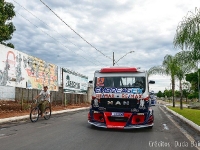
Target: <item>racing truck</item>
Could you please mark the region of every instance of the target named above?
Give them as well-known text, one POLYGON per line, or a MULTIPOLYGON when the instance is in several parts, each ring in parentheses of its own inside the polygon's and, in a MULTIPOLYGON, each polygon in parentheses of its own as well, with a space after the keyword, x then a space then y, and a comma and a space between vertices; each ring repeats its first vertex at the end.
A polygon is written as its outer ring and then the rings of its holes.
POLYGON ((92 82, 93 86, 93 92, 92 97, 91 104, 88 115, 88 123, 94 126, 105 128, 118 128, 122 129, 141 128, 147 127, 148 128, 152 128, 154 124, 154 116, 150 101, 149 94, 149 84, 154 84, 156 81, 149 81, 147 71, 143 71, 138 68, 132 67, 106 67, 99 70, 95 71, 94 78, 92 82))
POLYGON ((154 91, 152 91, 149 93, 151 102, 151 106, 155 106, 156 104, 156 97, 154 93, 154 91))

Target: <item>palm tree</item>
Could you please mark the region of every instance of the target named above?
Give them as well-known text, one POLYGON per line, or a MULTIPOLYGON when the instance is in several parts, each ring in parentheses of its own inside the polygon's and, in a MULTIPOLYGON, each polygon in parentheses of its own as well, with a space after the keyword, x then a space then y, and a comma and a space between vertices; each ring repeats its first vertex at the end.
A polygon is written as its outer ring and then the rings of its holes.
POLYGON ((176 59, 171 55, 166 55, 164 58, 163 62, 161 66, 155 66, 151 68, 148 70, 148 74, 149 76, 153 74, 156 74, 167 75, 171 77, 172 89, 172 93, 173 107, 175 107, 174 95, 175 87, 175 80, 176 72, 178 69, 177 62, 176 64, 176 59))
MULTIPOLYGON (((174 46, 177 47, 181 48, 182 50, 186 49, 191 50, 191 52, 186 59, 187 59, 188 63, 190 61, 196 61, 197 65, 197 71, 198 69, 198 62, 200 59, 200 12, 196 7, 195 12, 196 13, 189 12, 185 18, 181 21, 177 28, 173 43, 174 43, 174 46)), ((199 75, 198 77, 198 83, 199 81, 199 75)), ((199 82, 198 84, 198 89, 199 87, 199 82)), ((199 92, 199 89, 198 90, 199 92)))
POLYGON ((195 12, 196 13, 189 12, 186 17, 183 18, 183 19, 178 26, 176 32, 173 43, 174 43, 174 46, 177 47, 181 48, 182 50, 184 49, 188 49, 193 51, 194 52, 193 56, 195 56, 191 59, 194 59, 199 60, 200 48, 200 12, 196 7, 195 12))
POLYGON ((182 82, 185 77, 185 74, 189 73, 194 69, 196 69, 196 64, 195 66, 196 62, 194 61, 187 61, 189 55, 190 57, 191 53, 190 51, 182 51, 178 53, 177 53, 174 58, 175 58, 175 61, 178 67, 177 66, 176 75, 177 79, 178 77, 179 82, 180 94, 181 92, 180 101, 180 109, 183 109, 182 104, 183 91, 182 90, 182 82))

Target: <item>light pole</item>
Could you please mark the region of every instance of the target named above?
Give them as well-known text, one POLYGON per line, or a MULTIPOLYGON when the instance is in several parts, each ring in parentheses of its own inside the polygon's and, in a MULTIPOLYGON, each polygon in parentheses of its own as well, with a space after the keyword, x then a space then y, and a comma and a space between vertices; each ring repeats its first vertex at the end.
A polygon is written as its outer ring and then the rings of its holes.
POLYGON ((113 54, 113 66, 120 60, 123 58, 128 54, 133 52, 135 51, 130 51, 124 55, 116 61, 115 62, 114 55, 114 51, 113 54))

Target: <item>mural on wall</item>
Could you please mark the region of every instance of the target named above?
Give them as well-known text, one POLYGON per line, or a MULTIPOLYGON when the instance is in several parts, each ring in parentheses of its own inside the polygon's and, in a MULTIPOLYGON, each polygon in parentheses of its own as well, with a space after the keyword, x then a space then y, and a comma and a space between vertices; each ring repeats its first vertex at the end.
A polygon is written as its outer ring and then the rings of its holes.
POLYGON ((35 57, 31 56, 28 55, 13 49, 0 44, 0 54, 1 52, 0 59, 0 85, 5 86, 10 86, 26 88, 35 89, 42 89, 45 84, 49 87, 49 90, 57 91, 58 89, 58 68, 56 65, 50 64, 42 60, 35 57))
POLYGON ((44 61, 40 59, 33 57, 30 56, 26 59, 23 60, 27 62, 27 65, 25 69, 27 73, 28 77, 27 84, 27 88, 31 88, 42 89, 44 85, 47 85, 49 88, 49 90, 57 91, 58 89, 58 76, 57 78, 58 72, 58 67, 52 64, 47 63, 44 61))
POLYGON ((25 75, 22 75, 21 63, 22 61, 21 54, 17 52, 18 51, 12 49, 10 50, 5 47, 6 46, 0 45, 0 54, 1 52, 0 59, 0 85, 4 86, 9 85, 7 86, 25 87, 26 87, 25 75))
POLYGON ((63 89, 65 93, 75 93, 73 92, 80 93, 86 93, 88 85, 88 77, 85 76, 73 71, 72 71, 68 69, 64 69, 63 67, 63 89))

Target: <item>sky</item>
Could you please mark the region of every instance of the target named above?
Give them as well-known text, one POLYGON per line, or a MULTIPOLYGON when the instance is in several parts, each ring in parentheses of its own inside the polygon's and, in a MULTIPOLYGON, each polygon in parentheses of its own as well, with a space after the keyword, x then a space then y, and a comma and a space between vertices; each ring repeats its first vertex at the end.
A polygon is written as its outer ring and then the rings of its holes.
MULTIPOLYGON (((200 0, 69 0, 65 1, 61 0, 34 0, 30 1, 24 0, 6 0, 6 2, 11 2, 15 7, 16 16, 12 20, 13 24, 15 25, 16 29, 10 42, 14 44, 15 49, 25 53, 29 55, 37 57, 60 67, 64 67, 87 76, 89 81, 93 79, 94 71, 104 67, 108 67, 113 65, 113 51, 114 53, 114 58, 117 62, 116 66, 140 67, 143 70, 147 70, 154 66, 160 66, 166 54, 174 55, 182 50, 174 48, 173 41, 176 31, 178 25, 189 12, 195 12, 195 8, 200 8, 200 0), (131 50, 135 52, 130 53, 131 50)), ((150 90, 154 90, 155 92, 162 91, 166 89, 170 89, 170 78, 166 76, 152 75, 148 80, 154 80, 155 84, 150 86, 150 90)), ((178 90, 178 82, 175 88, 178 90)))

